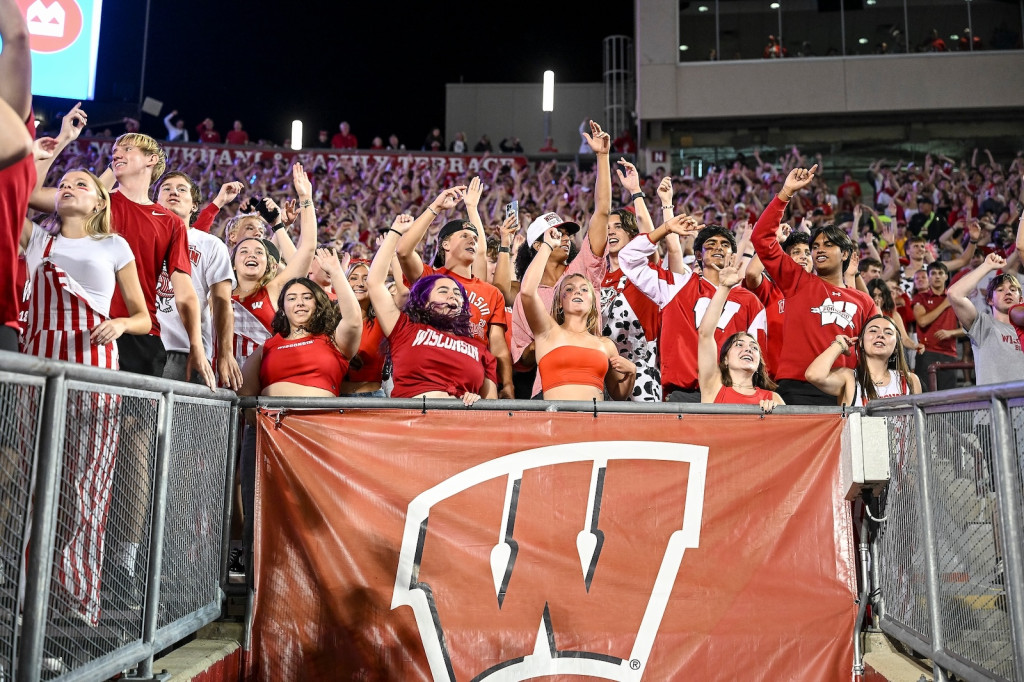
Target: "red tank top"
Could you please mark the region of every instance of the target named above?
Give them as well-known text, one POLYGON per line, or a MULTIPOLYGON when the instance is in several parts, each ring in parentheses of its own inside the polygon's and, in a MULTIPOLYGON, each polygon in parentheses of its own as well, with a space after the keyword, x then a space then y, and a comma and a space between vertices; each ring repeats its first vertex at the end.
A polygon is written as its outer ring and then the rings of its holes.
POLYGON ((265 288, 261 287, 255 292, 244 299, 238 296, 233 295, 232 300, 237 301, 253 314, 264 326, 268 331, 272 331, 272 325, 275 313, 271 300, 265 288))
POLYGON ((380 324, 375 320, 364 320, 359 349, 356 356, 352 360, 348 373, 345 377, 345 381, 354 383, 375 382, 381 382, 385 358, 385 353, 383 349, 384 336, 380 324))
POLYGON ((349 367, 349 362, 325 335, 316 335, 288 341, 279 335, 274 335, 264 344, 260 374, 261 385, 265 387, 278 382, 289 382, 315 388, 322 388, 337 395, 343 378, 349 367))
POLYGON ((738 392, 731 387, 723 386, 715 397, 714 403, 737 404, 749 404, 758 405, 761 400, 769 400, 773 398, 773 392, 762 388, 755 388, 755 393, 752 395, 746 395, 738 392))
POLYGON ((547 353, 538 363, 538 367, 543 391, 564 385, 584 385, 603 390, 605 377, 609 364, 608 354, 596 349, 573 346, 560 346, 547 353))

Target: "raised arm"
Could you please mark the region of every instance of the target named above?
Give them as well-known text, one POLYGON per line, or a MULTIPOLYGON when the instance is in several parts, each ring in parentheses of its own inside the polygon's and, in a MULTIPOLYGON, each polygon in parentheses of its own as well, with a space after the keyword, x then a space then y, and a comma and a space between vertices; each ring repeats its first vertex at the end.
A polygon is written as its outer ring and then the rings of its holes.
POLYGON ((56 138, 57 144, 50 156, 36 160, 37 181, 30 200, 30 207, 36 210, 50 212, 54 210, 57 188, 43 188, 47 175, 54 162, 61 152, 72 142, 78 139, 87 122, 87 116, 81 108, 81 103, 77 103, 63 118, 60 132, 56 138))
MULTIPOLYGON (((25 130, 25 123, 31 111, 31 59, 28 27, 16 0, 0 0, 0 38, 4 44, 0 56, 0 98, 9 106, 17 120, 17 126, 25 130)), ((7 125, 5 120, 0 127, 0 135, 6 135, 7 125)), ((27 152, 19 157, 23 159, 27 152)))
POLYGON ((477 175, 470 182, 463 200, 465 205, 468 219, 475 226, 477 237, 477 246, 472 269, 472 275, 486 281, 487 264, 486 247, 487 237, 479 211, 479 204, 483 189, 483 184, 477 175))
POLYGON ((500 242, 492 283, 503 295, 506 305, 511 305, 516 295, 512 292, 512 257, 511 248, 512 242, 519 227, 518 216, 513 214, 508 216, 500 229, 500 242))
POLYGON ((312 200, 312 185, 301 165, 297 162, 293 167, 293 183, 299 203, 300 213, 300 228, 299 239, 295 252, 289 260, 286 267, 267 285, 267 292, 272 300, 276 300, 284 284, 293 278, 306 276, 309 272, 317 242, 317 220, 312 200))
MULTIPOLYGON (((654 226, 645 199, 636 195, 641 193, 640 178, 634 165, 623 158, 617 162, 616 173, 622 186, 635 198, 630 202, 634 209, 640 234, 653 232, 654 226)), ((669 191, 671 194, 671 184, 669 184, 669 191)))
POLYGON ((969 219, 968 226, 969 242, 966 248, 960 256, 944 262, 951 276, 959 270, 969 264, 975 253, 981 233, 979 222, 975 219, 969 219))
POLYGON ((23 159, 32 153, 33 148, 32 139, 23 122, 19 120, 16 111, 0 98, 0 170, 6 168, 23 159))
POLYGON ((1005 266, 1005 260, 999 255, 993 253, 988 255, 984 262, 952 284, 947 291, 947 299, 964 329, 970 329, 976 319, 978 312, 969 296, 988 273, 998 270, 1005 266))
POLYGON ((415 248, 426 234, 429 226, 439 215, 441 211, 448 210, 455 207, 468 189, 466 186, 458 186, 443 190, 405 230, 405 234, 397 246, 397 252, 402 272, 411 284, 418 280, 423 275, 423 263, 415 248))
MULTIPOLYGON (((367 289, 378 321, 385 336, 389 336, 400 316, 400 311, 386 285, 387 276, 398 242, 414 222, 411 216, 401 214, 396 217, 388 231, 384 234, 370 267, 367 278, 367 289)), ((399 273, 394 273, 397 280, 399 273)))
POLYGON ((737 254, 732 254, 727 258, 723 267, 719 268, 719 282, 698 327, 698 379, 701 391, 702 402, 713 402, 722 386, 721 371, 719 367, 718 348, 715 333, 725 307, 731 289, 741 281, 740 266, 741 257, 737 254))
POLYGON ((704 227, 697 219, 681 213, 657 228, 648 235, 639 235, 621 249, 618 256, 619 266, 628 279, 661 308, 665 307, 693 274, 687 267, 683 273, 672 273, 676 276, 666 276, 660 271, 648 267, 648 257, 655 252, 657 242, 664 238, 671 232, 681 235, 693 234, 704 227))
POLYGON ((543 241, 522 278, 519 292, 525 316, 535 339, 546 334, 556 327, 556 323, 544 306, 538 294, 538 288, 543 276, 546 264, 552 251, 561 245, 561 236, 556 228, 551 228, 544 233, 543 241))
POLYGON ((610 135, 602 130, 598 124, 591 120, 590 125, 591 132, 583 134, 592 151, 596 154, 596 165, 597 175, 595 191, 595 200, 594 212, 589 222, 588 229, 589 242, 592 253, 598 257, 602 257, 607 243, 607 226, 611 208, 611 176, 609 155, 610 151, 610 135))
MULTIPOLYGON (((363 328, 361 308, 345 273, 348 267, 341 264, 335 251, 319 247, 313 257, 330 279, 331 285, 336 295, 341 318, 334 333, 334 342, 344 356, 349 360, 358 352, 363 328)), ((347 262, 350 258, 347 253, 345 257, 347 262)))

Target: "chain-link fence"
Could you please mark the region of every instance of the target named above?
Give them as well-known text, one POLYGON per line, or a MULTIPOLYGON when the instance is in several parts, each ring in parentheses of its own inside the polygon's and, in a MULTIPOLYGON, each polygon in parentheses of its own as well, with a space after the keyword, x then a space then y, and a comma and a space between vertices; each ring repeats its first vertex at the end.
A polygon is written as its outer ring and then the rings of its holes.
POLYGON ((1024 450, 1024 399, 1011 397, 1024 394, 1024 385, 1005 385, 886 400, 869 404, 868 413, 887 418, 891 458, 891 479, 883 501, 885 518, 874 544, 881 628, 936 663, 936 679, 944 679, 947 670, 966 680, 1024 681, 1024 578, 1022 574, 1022 454, 1024 450))
POLYGON ((190 385, 3 353, 0 395, 0 680, 101 680, 138 664, 141 677, 151 673, 152 657, 159 650, 218 617, 221 606, 220 582, 226 493, 236 411, 233 395, 190 385))

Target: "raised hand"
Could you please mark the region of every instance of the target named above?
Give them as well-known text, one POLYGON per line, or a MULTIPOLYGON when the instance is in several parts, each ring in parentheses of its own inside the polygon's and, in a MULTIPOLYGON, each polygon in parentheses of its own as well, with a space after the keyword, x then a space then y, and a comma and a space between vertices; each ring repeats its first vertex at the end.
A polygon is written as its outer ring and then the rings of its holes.
POLYGON ((633 194, 640 192, 640 180, 635 166, 623 158, 616 163, 622 168, 617 167, 616 172, 623 187, 633 194))
POLYGON ((53 157, 59 144, 57 139, 50 137, 40 137, 33 141, 33 157, 35 161, 40 161, 49 159, 53 157))
POLYGON ((670 231, 683 237, 688 236, 696 236, 694 235, 706 226, 699 222, 697 218, 684 214, 680 214, 675 216, 664 224, 670 231))
POLYGON ((411 226, 413 220, 412 216, 405 214, 398 214, 395 218, 390 228, 400 234, 404 234, 407 229, 411 226))
POLYGON ((295 163, 292 168, 293 184, 300 203, 312 198, 312 185, 305 171, 300 163, 295 163))
POLYGON ((463 198, 467 210, 477 208, 480 201, 483 189, 483 184, 478 175, 472 178, 463 198))
POLYGON ((591 149, 594 153, 600 155, 609 153, 611 140, 610 135, 602 130, 600 126, 592 120, 589 123, 591 132, 589 134, 584 131, 583 135, 591 149))
POLYGON ((976 242, 980 239, 981 233, 981 229, 979 221, 975 219, 969 219, 970 221, 968 225, 968 233, 971 241, 976 242))
POLYGON ((673 203, 673 188, 671 176, 665 176, 659 184, 657 191, 658 196, 661 201, 661 206, 671 206, 673 203))
POLYGON ((791 199, 796 192, 808 186, 814 179, 818 167, 815 163, 810 169, 798 168, 791 170, 785 181, 782 193, 786 194, 791 199))
POLYGON ((463 200, 464 195, 467 191, 467 186, 458 186, 449 188, 440 193, 431 205, 436 211, 449 210, 455 207, 459 202, 463 200))
POLYGON ((740 269, 741 263, 739 254, 732 254, 725 259, 724 264, 720 267, 713 265, 718 270, 719 280, 719 285, 731 288, 739 284, 742 279, 740 269))
POLYGON ((793 229, 791 224, 787 223, 780 223, 780 225, 776 232, 776 236, 778 241, 780 245, 787 239, 792 232, 793 229))
POLYGON ((223 184, 220 189, 217 195, 212 202, 220 208, 238 198, 243 188, 243 183, 236 181, 223 184))
POLYGON ((561 246, 562 238, 562 233, 558 228, 552 227, 547 230, 544 234, 544 243, 548 245, 553 250, 561 246))
POLYGON ((336 251, 326 248, 317 248, 314 255, 314 259, 321 268, 333 279, 339 276, 343 276, 344 270, 338 258, 336 251))
POLYGON ((985 259, 984 264, 989 267, 990 270, 995 270, 1003 268, 1006 263, 1005 259, 996 253, 990 253, 985 259))
POLYGON ((518 216, 513 213, 506 217, 504 222, 499 229, 502 240, 502 243, 509 242, 514 238, 519 229, 518 216))
POLYGON ((843 355, 849 355, 853 346, 857 343, 857 337, 849 336, 840 334, 836 336, 836 338, 833 343, 837 343, 840 347, 843 355))
POLYGON ((287 199, 283 201, 284 223, 289 226, 293 224, 297 218, 299 212, 297 208, 297 203, 295 199, 287 199))
POLYGON ((87 124, 87 114, 81 109, 81 102, 78 102, 62 119, 62 123, 60 132, 58 136, 58 141, 65 144, 73 141, 77 139, 87 124))

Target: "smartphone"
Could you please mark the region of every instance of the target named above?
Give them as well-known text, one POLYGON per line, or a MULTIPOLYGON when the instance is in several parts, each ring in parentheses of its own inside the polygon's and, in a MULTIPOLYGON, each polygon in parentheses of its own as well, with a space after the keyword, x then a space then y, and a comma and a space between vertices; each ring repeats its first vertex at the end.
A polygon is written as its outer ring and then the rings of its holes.
POLYGON ((256 181, 258 177, 256 173, 253 173, 249 179, 249 184, 251 185, 255 184, 256 181))
POLYGON ((513 200, 509 203, 505 205, 505 215, 506 221, 510 215, 516 216, 516 222, 518 225, 518 215, 519 209, 517 200, 513 200))

